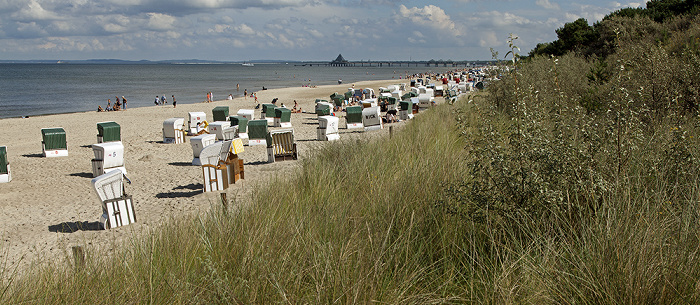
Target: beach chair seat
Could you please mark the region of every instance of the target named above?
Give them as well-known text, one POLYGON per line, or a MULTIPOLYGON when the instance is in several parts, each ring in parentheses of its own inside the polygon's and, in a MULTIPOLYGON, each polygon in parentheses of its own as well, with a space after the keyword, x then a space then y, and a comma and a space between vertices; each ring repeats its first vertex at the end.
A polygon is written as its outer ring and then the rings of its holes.
POLYGON ((97 177, 114 169, 119 169, 126 175, 127 173, 124 164, 124 147, 122 142, 105 142, 103 143, 93 144, 92 147, 95 158, 91 160, 92 162, 93 177, 97 177))
POLYGON ((204 148, 200 154, 200 158, 202 163, 203 183, 203 192, 221 191, 227 189, 229 185, 236 182, 240 179, 244 179, 244 174, 243 159, 238 158, 238 153, 243 152, 243 146, 240 139, 237 139, 214 143, 204 148))
POLYGON ((318 119, 319 123, 319 127, 317 129, 317 139, 320 141, 328 141, 339 140, 338 127, 339 118, 334 116, 320 116, 318 119))
POLYGON ((171 118, 164 121, 163 126, 163 143, 170 144, 180 144, 185 142, 184 118, 171 118))
POLYGON ((120 126, 118 123, 111 121, 107 122, 103 122, 97 123, 98 134, 97 137, 97 143, 110 142, 117 141, 121 141, 120 132, 120 126))
POLYGON ((402 120, 408 120, 414 118, 413 111, 412 103, 409 99, 409 101, 400 101, 399 104, 399 119, 402 120))
POLYGON ((125 176, 121 170, 113 170, 92 179, 92 184, 101 202, 102 212, 99 221, 102 228, 109 229, 127 225, 136 222, 136 217, 132 197, 125 193, 123 181, 125 176))
POLYGON ((280 129, 280 130, 269 131, 267 138, 268 142, 267 150, 268 154, 268 162, 272 163, 278 161, 297 160, 298 156, 297 151, 297 147, 295 142, 293 129, 280 129))
POLYGON ((11 181, 12 180, 11 173, 10 164, 8 160, 7 154, 7 150, 6 146, 0 146, 0 183, 7 183, 11 181))
POLYGON ((371 107, 362 109, 363 122, 364 130, 367 131, 378 130, 383 128, 383 124, 382 122, 380 108, 378 107, 371 107))
POLYGON ((59 127, 52 128, 41 128, 42 138, 42 152, 45 157, 57 157, 68 156, 66 133, 64 129, 59 127))

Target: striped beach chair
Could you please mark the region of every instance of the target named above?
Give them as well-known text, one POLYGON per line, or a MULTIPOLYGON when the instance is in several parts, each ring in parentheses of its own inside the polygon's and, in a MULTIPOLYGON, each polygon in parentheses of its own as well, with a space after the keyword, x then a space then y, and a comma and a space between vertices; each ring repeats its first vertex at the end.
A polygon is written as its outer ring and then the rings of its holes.
POLYGON ((298 157, 296 144, 294 138, 294 134, 293 129, 281 129, 268 132, 267 139, 268 145, 267 149, 268 155, 268 162, 272 163, 277 161, 296 160, 298 157))

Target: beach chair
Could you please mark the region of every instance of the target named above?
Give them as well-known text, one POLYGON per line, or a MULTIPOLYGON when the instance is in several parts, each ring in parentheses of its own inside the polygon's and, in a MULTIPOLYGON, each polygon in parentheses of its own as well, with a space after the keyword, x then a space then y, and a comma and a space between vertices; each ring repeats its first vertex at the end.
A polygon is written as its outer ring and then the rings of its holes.
POLYGON ((227 106, 217 106, 212 109, 212 113, 213 115, 212 117, 214 122, 223 121, 227 121, 229 114, 229 107, 227 106))
POLYGON ((221 191, 227 189, 229 185, 239 180, 244 178, 244 161, 237 156, 243 151, 243 146, 240 139, 234 139, 221 142, 217 142, 206 147, 202 151, 200 157, 202 163, 203 181, 203 192, 221 191))
POLYGON ((45 157, 57 157, 68 156, 67 144, 66 137, 66 133, 64 129, 59 127, 53 128, 45 128, 41 129, 42 137, 42 152, 45 157))
POLYGON ((224 129, 232 127, 231 126, 231 122, 229 121, 224 120, 222 121, 218 121, 212 122, 208 124, 208 132, 215 135, 217 140, 224 140, 225 138, 224 133, 224 129))
POLYGON ((10 166, 7 155, 7 151, 6 146, 0 146, 0 183, 7 183, 11 181, 12 180, 10 166))
POLYGON ((274 118, 274 127, 281 127, 288 128, 292 127, 291 120, 291 110, 283 107, 279 107, 274 109, 275 113, 274 118))
POLYGON ((252 120, 248 122, 248 127, 247 125, 249 139, 248 144, 249 146, 262 145, 267 145, 267 135, 268 131, 267 120, 252 120))
POLYGON ((378 107, 371 107, 362 109, 363 122, 364 130, 367 131, 378 130, 383 128, 383 125, 381 117, 380 108, 378 107))
POLYGON ((265 119, 270 125, 274 123, 275 110, 273 110, 277 107, 273 104, 262 104, 262 106, 261 119, 265 119))
POLYGON ((229 122, 230 120, 232 126, 237 126, 237 135, 236 137, 240 138, 244 141, 247 142, 249 137, 248 138, 247 127, 249 119, 243 116, 237 115, 239 116, 230 116, 229 118, 229 122))
POLYGON ((97 127, 98 131, 97 140, 98 143, 108 142, 121 141, 120 132, 120 125, 115 122, 112 121, 108 122, 103 122, 97 123, 97 127))
POLYGON ((201 123, 206 121, 207 117, 205 113, 203 112, 188 112, 188 119, 187 128, 188 134, 193 135, 197 134, 199 132, 198 127, 198 123, 201 123))
POLYGON ((100 200, 103 213, 99 220, 100 225, 105 229, 109 229, 127 225, 136 222, 136 217, 133 204, 132 197, 125 193, 123 181, 125 177, 122 171, 118 170, 113 170, 92 179, 92 184, 100 200))
POLYGON ((412 103, 409 99, 408 101, 400 101, 399 104, 399 119, 402 120, 406 120, 414 118, 413 111, 412 103))
POLYGON ((92 162, 93 177, 97 177, 105 173, 115 169, 118 169, 126 175, 127 174, 124 162, 124 147, 122 142, 106 142, 92 145, 94 155, 94 159, 91 160, 92 162))
MULTIPOLYGON (((246 118, 248 122, 254 119, 254 110, 252 109, 241 109, 237 112, 237 116, 246 118)), ((231 124, 234 125, 236 124, 231 124)))
POLYGON ((418 104, 419 108, 424 109, 431 107, 434 99, 434 97, 433 97, 428 94, 422 94, 418 96, 418 104))
POLYGON ((350 106, 346 108, 346 129, 362 128, 364 127, 362 123, 362 106, 350 106))
POLYGON ((333 105, 332 104, 325 100, 318 100, 317 98, 315 106, 315 113, 319 116, 330 115, 332 111, 333 107, 333 105))
POLYGON ((174 144, 179 144, 184 143, 185 135, 185 130, 183 129, 184 125, 184 118, 171 118, 164 121, 163 126, 163 142, 167 144, 173 143, 174 144))
POLYGON ((272 163, 277 161, 296 160, 298 157, 296 144, 294 138, 294 134, 293 129, 281 129, 268 132, 268 143, 267 149, 268 157, 268 162, 272 163))
POLYGON ((318 116, 319 126, 317 129, 317 139, 320 141, 328 141, 339 140, 338 127, 339 118, 335 116, 318 116))
POLYGON ((191 138, 190 141, 192 147, 193 153, 193 158, 192 165, 201 165, 200 154, 203 149, 207 146, 213 144, 216 140, 216 136, 213 134, 203 134, 191 138))

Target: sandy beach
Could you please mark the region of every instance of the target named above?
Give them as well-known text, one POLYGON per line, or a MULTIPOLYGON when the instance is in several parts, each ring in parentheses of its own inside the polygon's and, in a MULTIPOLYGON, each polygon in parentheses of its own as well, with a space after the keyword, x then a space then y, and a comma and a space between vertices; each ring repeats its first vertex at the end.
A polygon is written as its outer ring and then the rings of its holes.
MULTIPOLYGON (((126 243, 136 235, 150 232, 172 217, 194 213, 204 213, 219 200, 219 192, 203 193, 201 167, 191 165, 192 149, 189 140, 182 144, 162 144, 162 126, 165 119, 185 116, 192 111, 204 111, 211 120, 212 108, 219 106, 229 106, 230 115, 234 115, 239 109, 253 109, 256 103, 252 97, 206 103, 184 104, 135 108, 117 112, 87 112, 0 120, 0 146, 7 146, 13 181, 0 184, 0 257, 7 272, 11 272, 17 267, 20 272, 37 258, 50 259, 68 257, 73 246, 84 246, 89 251, 99 251, 105 254, 112 253, 118 245, 126 243), (132 184, 126 184, 126 192, 132 195, 138 220, 136 224, 109 230, 100 230, 97 221, 102 213, 99 200, 91 184, 93 151, 90 145, 97 143, 97 122, 114 121, 121 125, 121 137, 124 145, 125 166, 132 184), (40 129, 60 126, 66 130, 69 157, 43 158, 40 129)), ((234 184, 226 191, 228 198, 244 198, 251 189, 275 175, 284 175, 298 165, 299 161, 267 163, 266 147, 262 146, 247 147, 240 156, 245 162, 245 179, 234 184)), ((276 97, 290 109, 296 99, 304 111, 313 111, 315 98, 326 99, 334 92, 344 93, 352 84, 313 87, 302 87, 257 91, 258 103, 269 103, 276 97)), ((308 157, 316 147, 329 143, 316 140, 317 119, 314 113, 294 113, 291 118, 300 158, 308 157)), ((379 131, 365 132, 345 129, 344 113, 339 111, 341 140, 388 135, 388 128, 379 131)), ((377 93, 379 87, 408 82, 405 79, 354 83, 355 88, 373 88, 377 93)), ((395 129, 406 122, 392 123, 395 129)), ((254 116, 258 118, 261 110, 257 109, 254 116)))

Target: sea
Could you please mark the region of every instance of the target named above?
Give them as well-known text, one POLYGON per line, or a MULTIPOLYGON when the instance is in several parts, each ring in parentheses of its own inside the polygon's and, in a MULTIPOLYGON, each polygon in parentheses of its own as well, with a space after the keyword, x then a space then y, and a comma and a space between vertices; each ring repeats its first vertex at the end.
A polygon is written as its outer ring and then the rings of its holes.
POLYGON ((170 103, 174 94, 179 105, 206 101, 207 92, 212 92, 215 100, 223 100, 231 93, 234 97, 242 97, 245 89, 249 94, 261 90, 287 87, 332 85, 341 81, 349 86, 355 81, 397 79, 397 83, 402 82, 406 75, 425 73, 440 73, 456 69, 452 67, 400 66, 368 66, 340 67, 303 65, 290 63, 255 63, 252 67, 239 64, 183 64, 161 63, 97 64, 77 63, 1 63, 0 68, 0 118, 25 117, 76 112, 96 111, 99 105, 105 108, 109 98, 114 105, 115 96, 127 98, 129 108, 154 106, 155 97, 165 95, 170 103))

